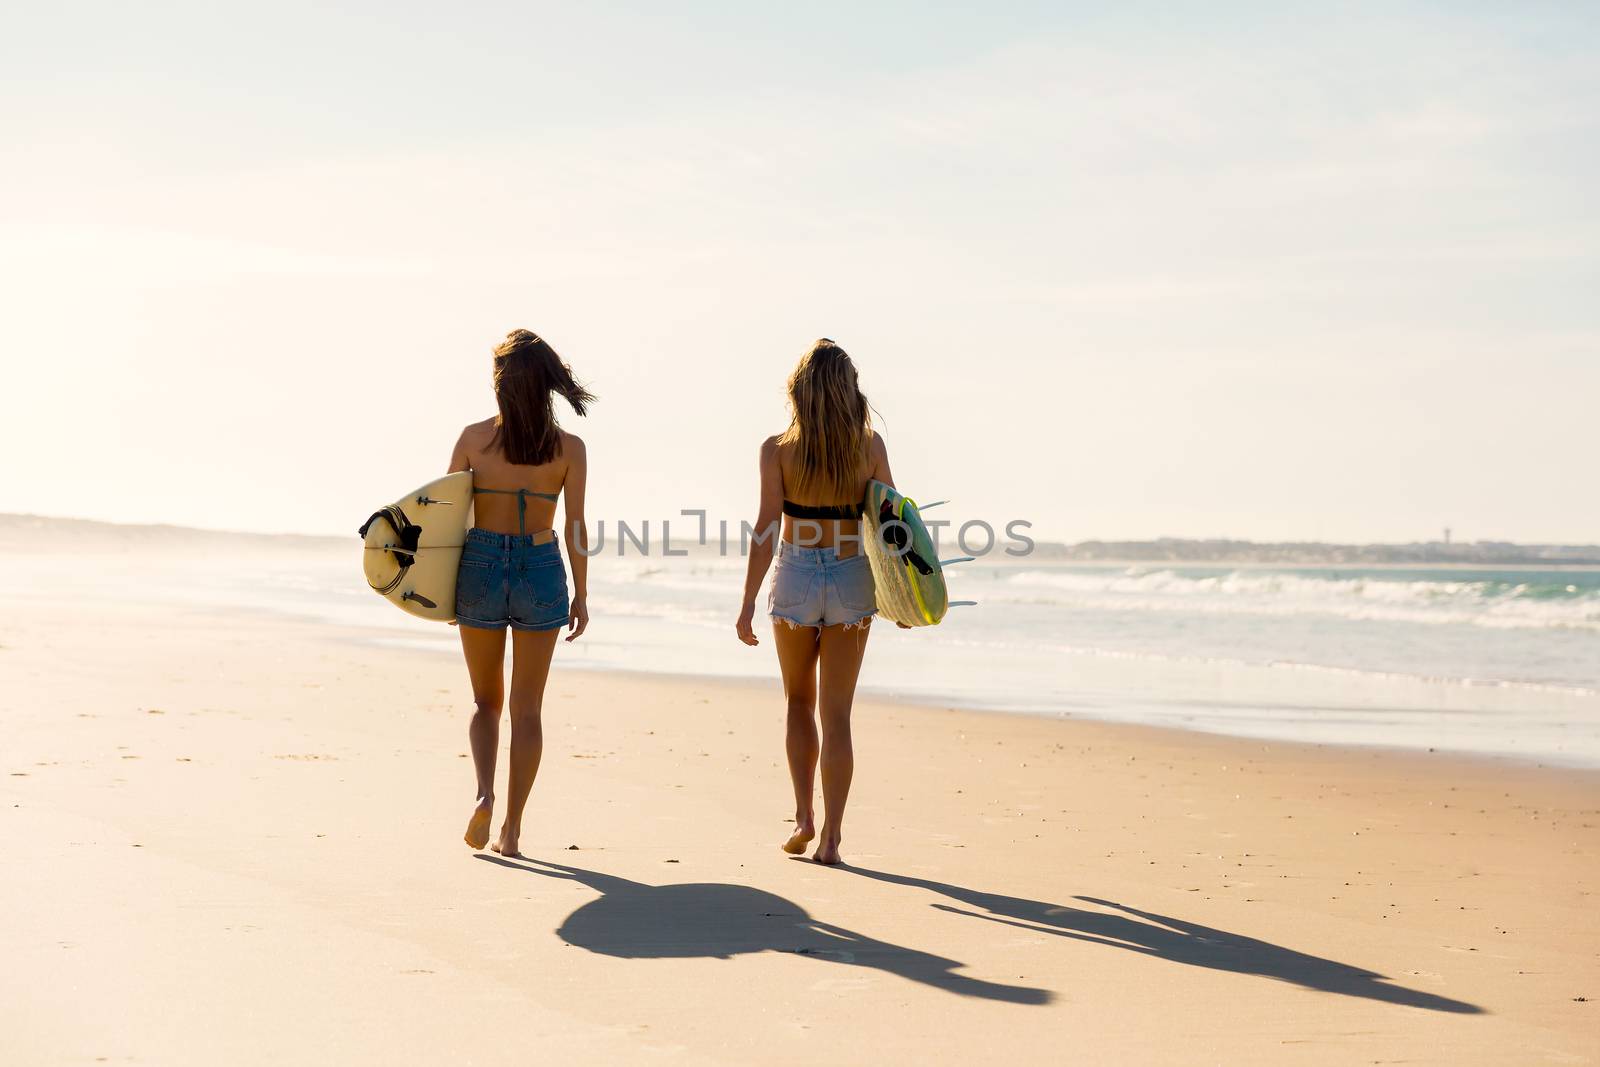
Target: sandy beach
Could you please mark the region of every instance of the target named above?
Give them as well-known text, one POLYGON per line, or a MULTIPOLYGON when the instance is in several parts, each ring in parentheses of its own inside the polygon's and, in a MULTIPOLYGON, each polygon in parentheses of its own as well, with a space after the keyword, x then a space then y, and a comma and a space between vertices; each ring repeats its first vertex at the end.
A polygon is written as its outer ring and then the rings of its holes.
POLYGON ((459 839, 471 798, 463 669, 451 656, 385 646, 350 628, 199 606, 33 599, 9 609, 0 631, 4 883, 1 1059, 9 1063, 527 1062, 530 1056, 593 1062, 695 1062, 1588 1063, 1600 1054, 1599 774, 1488 760, 1240 740, 1156 729, 864 701, 856 710, 857 777, 840 870, 788 859, 779 850, 789 815, 777 685, 557 670, 547 695, 545 756, 519 861, 469 852, 459 839))

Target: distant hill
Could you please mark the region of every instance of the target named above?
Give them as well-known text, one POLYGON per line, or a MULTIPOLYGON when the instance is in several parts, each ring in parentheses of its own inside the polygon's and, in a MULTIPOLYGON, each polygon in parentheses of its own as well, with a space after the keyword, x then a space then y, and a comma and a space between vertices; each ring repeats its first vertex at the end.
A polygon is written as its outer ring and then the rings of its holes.
POLYGON ((1363 545, 1308 542, 1259 543, 1241 540, 1164 538, 1152 541, 1086 541, 1071 545, 1040 542, 1032 558, 1044 560, 1213 563, 1342 564, 1570 565, 1600 565, 1600 545, 1523 545, 1505 542, 1481 541, 1469 543, 1425 542, 1363 545))

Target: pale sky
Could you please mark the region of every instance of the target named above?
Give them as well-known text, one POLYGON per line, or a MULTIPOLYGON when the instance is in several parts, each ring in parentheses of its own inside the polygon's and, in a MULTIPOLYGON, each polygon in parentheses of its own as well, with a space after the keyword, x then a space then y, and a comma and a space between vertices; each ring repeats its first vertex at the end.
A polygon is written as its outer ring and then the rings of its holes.
POLYGON ((461 424, 490 414, 489 349, 515 326, 544 334, 601 398, 590 418, 563 420, 590 444, 592 518, 658 519, 695 506, 737 522, 754 506, 758 442, 784 425, 783 380, 811 339, 827 334, 855 355, 902 487, 920 499, 953 498, 956 517, 1029 518, 1039 538, 1431 539, 1448 524, 1460 539, 1597 541, 1600 527, 1592 465, 1600 451, 1600 9, 1584 4, 1159 5, 701 4, 370 4, 116 4, 38 4, 10 11, 0 49, 0 332, 5 400, 0 441, 0 510, 255 530, 350 534, 371 510, 442 471, 461 424))

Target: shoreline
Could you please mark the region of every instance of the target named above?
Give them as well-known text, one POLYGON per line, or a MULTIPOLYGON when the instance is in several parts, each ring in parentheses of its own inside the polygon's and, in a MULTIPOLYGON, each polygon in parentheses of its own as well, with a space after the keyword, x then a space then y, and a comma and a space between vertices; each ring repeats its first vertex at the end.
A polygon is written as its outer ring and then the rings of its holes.
MULTIPOLYGON (((1429 676, 1427 660, 1394 662, 1415 672, 1227 656, 1251 649, 1219 643, 1190 652, 1074 647, 1071 638, 1051 638, 1047 645, 1012 644, 964 623, 949 633, 903 635, 890 630, 877 637, 862 674, 862 695, 908 703, 966 707, 978 712, 1153 725, 1236 737, 1504 757, 1524 763, 1600 767, 1600 694, 1581 684, 1510 680, 1491 683, 1429 676)), ((86 569, 83 555, 59 551, 27 572, 8 593, 24 612, 73 596, 98 605, 109 597, 205 613, 220 625, 234 627, 273 617, 299 624, 335 626, 375 643, 460 657, 456 636, 401 615, 351 581, 352 553, 283 553, 276 559, 189 557, 157 552, 86 569)), ((561 646, 556 662, 587 670, 621 670, 675 676, 742 679, 776 677, 770 648, 745 649, 707 611, 712 601, 690 602, 691 616, 674 625, 674 587, 691 576, 674 576, 660 583, 622 574, 594 594, 593 608, 607 619, 577 646, 561 646)), ((1561 655, 1574 656, 1593 642, 1563 638, 1561 655)), ((1578 683, 1590 675, 1577 667, 1564 673, 1578 683)), ((1079 639, 1094 640, 1094 631, 1080 628, 1079 639)))
MULTIPOLYGON (((896 693, 878 685, 863 684, 859 691, 861 699, 913 708, 936 708, 979 715, 1007 715, 1033 720, 1075 722, 1258 742, 1363 751, 1379 751, 1600 774, 1600 758, 1577 755, 1568 757, 1497 752, 1439 744, 1427 745, 1362 740, 1318 740, 1294 736, 1293 727, 1253 732, 1202 725, 1148 722, 1115 715, 1027 706, 1007 702, 979 703, 955 694, 939 698, 927 692, 896 693)), ((1262 664, 1152 656, 1083 650, 1073 654, 1110 660, 1158 662, 1183 666, 1241 668, 1264 671, 1285 669, 1373 683, 1439 687, 1447 691, 1479 690, 1583 700, 1600 697, 1600 691, 1532 683, 1479 683, 1303 664, 1262 664)), ((772 662, 770 678, 766 673, 733 674, 698 671, 674 671, 607 664, 563 663, 560 645, 552 669, 602 675, 613 672, 641 678, 760 688, 781 686, 776 664, 772 662)), ((454 642, 367 629, 356 643, 443 656, 459 662, 460 650, 454 642)), ((304 617, 309 621, 357 632, 361 629, 304 617)))
MULTIPOLYGON (((1438 746, 1423 748, 1394 744, 1347 741, 1316 741, 1277 736, 1235 733, 1201 727, 1139 722, 1063 711, 933 700, 917 695, 901 695, 875 688, 861 687, 857 702, 888 705, 913 710, 980 716, 1007 716, 1032 721, 1055 721, 1182 738, 1191 737, 1210 738, 1241 743, 1279 745, 1315 750, 1344 751, 1354 754, 1374 752, 1439 761, 1459 761, 1475 765, 1507 767, 1593 777, 1600 785, 1600 763, 1561 761, 1553 758, 1473 751, 1438 746)), ((603 677, 612 673, 642 680, 656 680, 669 685, 683 682, 757 692, 781 701, 783 692, 775 663, 770 678, 757 675, 733 675, 702 672, 676 672, 605 665, 561 664, 559 648, 551 670, 603 677)), ((399 651, 416 651, 461 661, 460 649, 421 639, 374 634, 351 638, 355 644, 399 651)), ((1451 681, 1404 675, 1375 675, 1431 684, 1450 685, 1451 681)), ((1548 686, 1554 692, 1581 696, 1600 695, 1587 690, 1575 692, 1548 686)), ((1489 687, 1547 688, 1496 682, 1489 687)), ((1314 670, 1343 671, 1311 665, 1289 665, 1314 670)))
MULTIPOLYGON (((1031 717, 1134 724, 1248 739, 1426 752, 1580 769, 1600 767, 1600 691, 1586 683, 1593 673, 1576 659, 1594 648, 1589 634, 1529 638, 1530 631, 1514 627, 1504 639, 1468 634, 1480 647, 1486 639, 1535 655, 1544 647, 1560 649, 1568 669, 1519 672, 1570 682, 1519 679, 1517 670, 1495 679, 1430 675, 1428 668, 1493 670, 1513 660, 1429 659, 1428 641, 1458 640, 1466 631, 1450 627, 1415 635, 1417 657, 1390 656, 1354 666, 1296 661, 1294 640, 1276 647, 1203 640, 1184 645, 1182 616, 1162 623, 1175 645, 1159 648, 1092 648, 1099 631, 1083 625, 1034 645, 1026 629, 994 631, 995 619, 967 620, 948 634, 880 634, 861 674, 862 696, 1031 717)), ((227 626, 248 625, 255 616, 347 629, 365 642, 460 657, 455 635, 404 617, 350 580, 351 551, 187 557, 157 550, 86 570, 83 554, 58 550, 9 592, 23 604, 49 604, 71 595, 94 601, 116 596, 203 612, 227 626)), ((608 620, 577 646, 561 646, 556 662, 584 670, 740 680, 776 676, 769 650, 737 647, 720 624, 720 599, 674 600, 683 584, 704 585, 702 564, 661 579, 621 572, 595 591, 593 608, 608 620)), ((1027 625, 1048 624, 1050 608, 1033 608, 1017 607, 1027 625)), ((1300 642, 1301 655, 1317 656, 1316 645, 1300 642)), ((1293 616, 1307 634, 1318 624, 1293 616)), ((1334 650, 1328 659, 1362 661, 1334 650)), ((1342 632, 1331 629, 1325 639, 1338 644, 1342 632)), ((1254 641, 1249 623, 1236 635, 1254 641)), ((1113 611, 1105 625, 1122 625, 1113 611)))

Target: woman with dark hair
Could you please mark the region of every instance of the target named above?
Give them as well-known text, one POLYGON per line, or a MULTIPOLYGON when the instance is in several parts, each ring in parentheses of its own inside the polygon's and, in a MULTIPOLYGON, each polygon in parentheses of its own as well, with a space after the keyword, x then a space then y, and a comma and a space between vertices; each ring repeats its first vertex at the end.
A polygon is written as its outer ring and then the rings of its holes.
POLYGON ((586 455, 582 440, 558 427, 552 397, 559 393, 579 416, 595 398, 573 378, 571 370, 545 341, 528 330, 515 330, 494 350, 493 383, 499 414, 464 428, 453 452, 449 471, 473 471, 474 525, 467 535, 457 579, 456 616, 475 700, 469 735, 477 782, 477 800, 464 837, 467 845, 479 850, 489 843, 500 718, 505 703, 504 664, 506 628, 512 630, 511 729, 507 808, 494 851, 517 856, 522 816, 542 755, 542 700, 557 636, 565 625, 571 642, 586 629, 587 533, 584 518, 586 455), (556 501, 564 494, 566 516, 563 533, 571 563, 573 587, 570 603, 560 547, 553 527, 556 501))
POLYGON ((869 479, 893 485, 884 440, 871 428, 871 411, 848 353, 829 339, 821 339, 804 355, 787 382, 792 421, 785 432, 762 443, 760 455, 760 505, 736 633, 746 645, 759 644, 752 626, 756 597, 774 555, 774 533, 782 516, 782 532, 768 606, 787 702, 786 750, 796 804, 795 829, 782 848, 800 855, 816 835, 813 811, 814 783, 820 755, 824 820, 813 859, 824 864, 839 864, 842 820, 854 770, 850 719, 854 693, 875 607, 875 584, 868 561, 861 551, 861 512, 869 479), (820 749, 816 719, 821 713, 820 749))

